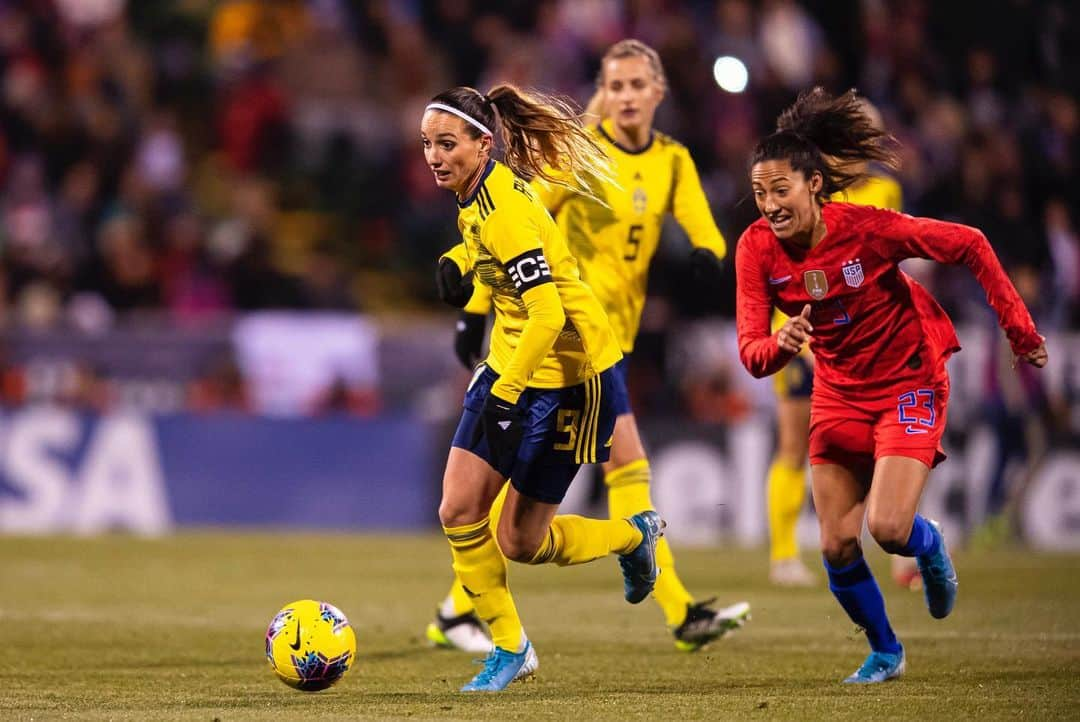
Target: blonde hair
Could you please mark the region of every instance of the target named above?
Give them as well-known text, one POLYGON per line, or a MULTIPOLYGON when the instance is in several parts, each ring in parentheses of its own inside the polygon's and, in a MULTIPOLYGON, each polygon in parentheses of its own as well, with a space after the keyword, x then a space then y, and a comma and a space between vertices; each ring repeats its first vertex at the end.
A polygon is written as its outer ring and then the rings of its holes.
MULTIPOLYGON (((500 131, 504 146, 504 163, 517 175, 527 180, 538 177, 548 182, 593 196, 594 183, 614 184, 615 180, 610 159, 582 124, 581 115, 568 101, 556 96, 520 89, 510 84, 499 84, 485 95, 472 88, 460 86, 439 94, 432 99, 432 103, 447 105, 476 120, 482 126, 500 131)), ((474 139, 484 134, 476 124, 466 123, 466 132, 474 139)))
POLYGON ((600 120, 604 118, 603 108, 604 94, 604 70, 608 61, 632 57, 643 57, 647 60, 655 79, 666 92, 668 86, 665 72, 659 55, 655 49, 641 41, 633 38, 629 38, 620 41, 609 47, 602 58, 595 84, 596 88, 586 107, 584 115, 600 120))

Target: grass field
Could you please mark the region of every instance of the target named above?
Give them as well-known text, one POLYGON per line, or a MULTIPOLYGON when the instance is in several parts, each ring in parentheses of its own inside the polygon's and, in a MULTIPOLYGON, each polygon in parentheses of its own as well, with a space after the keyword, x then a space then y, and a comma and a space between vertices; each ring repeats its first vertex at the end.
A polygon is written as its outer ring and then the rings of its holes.
POLYGON ((422 719, 907 719, 1080 718, 1080 557, 1021 554, 957 555, 961 595, 953 617, 932 621, 920 596, 891 586, 883 555, 873 556, 895 626, 908 650, 908 676, 897 682, 855 689, 838 683, 860 663, 867 650, 825 588, 782 592, 764 583, 765 555, 732 550, 677 550, 680 571, 691 588, 727 603, 744 598, 752 602, 754 618, 745 629, 693 656, 676 652, 652 602, 632 608, 621 599, 621 583, 614 559, 572 569, 512 567, 512 581, 521 612, 542 661, 538 676, 499 695, 465 696, 454 691, 476 671, 468 655, 428 649, 421 633, 448 584, 448 549, 439 537, 203 534, 154 539, 0 539, 0 624, 5 642, 0 664, 0 718, 105 720, 422 719), (263 657, 264 628, 281 605, 304 596, 331 601, 344 610, 358 631, 359 662, 336 688, 312 695, 291 690, 274 679, 263 657))

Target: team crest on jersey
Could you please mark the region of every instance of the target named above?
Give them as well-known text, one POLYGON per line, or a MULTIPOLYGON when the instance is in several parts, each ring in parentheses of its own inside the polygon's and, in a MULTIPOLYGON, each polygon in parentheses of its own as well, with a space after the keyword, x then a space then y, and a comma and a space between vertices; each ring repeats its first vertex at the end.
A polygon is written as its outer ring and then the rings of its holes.
POLYGON ((644 190, 640 187, 635 189, 632 197, 633 207, 636 214, 641 215, 645 213, 647 206, 647 196, 644 190))
POLYGON ((811 270, 803 272, 804 286, 808 294, 815 300, 820 300, 824 298, 828 291, 828 284, 825 272, 821 270, 811 270))
POLYGON ((861 286, 864 280, 864 274, 860 259, 856 258, 857 259, 845 261, 842 267, 843 275, 846 285, 853 288, 857 288, 861 286))

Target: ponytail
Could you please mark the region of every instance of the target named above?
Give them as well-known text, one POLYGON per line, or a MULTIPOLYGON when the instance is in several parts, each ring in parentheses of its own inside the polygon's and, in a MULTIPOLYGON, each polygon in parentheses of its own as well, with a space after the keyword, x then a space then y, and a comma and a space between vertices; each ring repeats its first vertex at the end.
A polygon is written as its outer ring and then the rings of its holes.
POLYGON ((504 162, 514 174, 527 180, 539 177, 548 182, 596 197, 591 190, 598 184, 616 184, 610 160, 583 125, 577 110, 563 99, 533 91, 525 91, 509 84, 496 85, 486 96, 473 88, 457 87, 435 96, 428 107, 446 106, 465 115, 466 131, 473 138, 480 138, 485 130, 498 128, 504 144, 504 162))
POLYGON ((898 166, 895 138, 880 128, 853 89, 835 98, 819 86, 799 96, 795 103, 778 116, 776 131, 758 143, 751 156, 751 166, 766 160, 788 160, 794 170, 801 171, 808 179, 816 170, 823 176, 823 186, 817 200, 825 202, 829 195, 849 187, 867 176, 866 163, 876 162, 895 170, 898 166))

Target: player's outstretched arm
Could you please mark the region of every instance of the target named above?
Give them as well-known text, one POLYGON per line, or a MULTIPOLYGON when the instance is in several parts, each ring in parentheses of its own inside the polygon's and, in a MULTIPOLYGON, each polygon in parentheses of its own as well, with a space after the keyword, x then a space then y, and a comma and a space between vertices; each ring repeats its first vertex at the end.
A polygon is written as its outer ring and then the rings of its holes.
MULTIPOLYGON (((881 236, 889 246, 883 250, 886 256, 898 261, 910 257, 921 257, 945 263, 966 265, 984 290, 988 302, 994 310, 1016 356, 1024 359, 1045 344, 1045 339, 1037 332, 1033 319, 1005 271, 985 235, 978 229, 961 224, 911 216, 894 212, 877 210, 881 236)), ((1039 359, 1036 354, 1030 362, 1039 359)))

